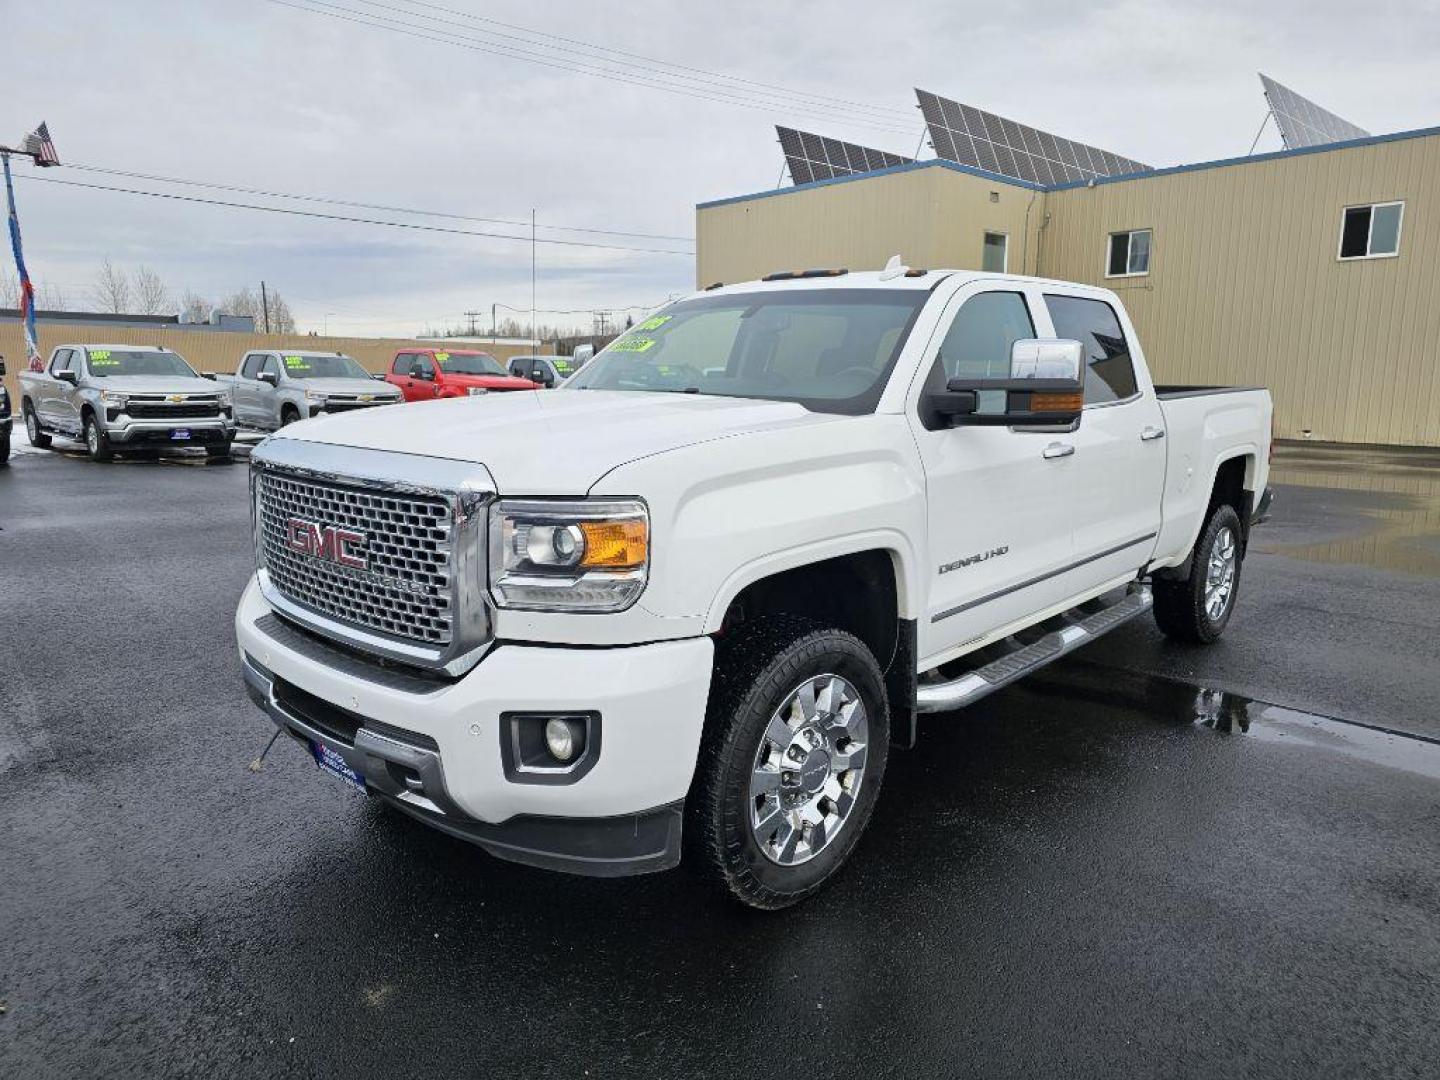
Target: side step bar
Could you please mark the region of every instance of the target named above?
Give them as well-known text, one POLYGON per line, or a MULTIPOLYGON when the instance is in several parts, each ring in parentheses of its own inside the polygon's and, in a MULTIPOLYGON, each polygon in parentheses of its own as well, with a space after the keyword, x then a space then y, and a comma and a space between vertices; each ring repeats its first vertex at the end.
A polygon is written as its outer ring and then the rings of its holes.
POLYGON ((916 710, 921 713, 946 712, 964 707, 1042 668, 1083 645, 1149 611, 1154 604, 1149 584, 1137 585, 1122 599, 1098 612, 1074 619, 1069 625, 1047 634, 1043 638, 949 681, 941 683, 919 683, 916 710))

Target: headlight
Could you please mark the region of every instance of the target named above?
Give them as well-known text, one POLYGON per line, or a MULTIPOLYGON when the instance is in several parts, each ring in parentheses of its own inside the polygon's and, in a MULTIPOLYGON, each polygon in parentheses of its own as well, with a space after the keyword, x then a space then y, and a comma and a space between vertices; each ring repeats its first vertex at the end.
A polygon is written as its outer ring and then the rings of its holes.
POLYGON ((126 407, 128 403, 128 398, 127 394, 110 391, 102 391, 101 398, 104 406, 122 409, 126 407))
POLYGON ((227 389, 219 392, 218 399, 218 404, 223 408, 229 408, 233 403, 233 392, 227 389))
POLYGON ((326 402, 327 397, 324 392, 313 390, 305 390, 305 400, 322 404, 326 402))
POLYGON ((581 612, 617 612, 632 606, 647 584, 649 558, 649 514, 644 502, 628 499, 559 501, 505 500, 493 505, 490 518, 490 588, 497 605, 504 608, 581 612))
POLYGON ((483 395, 488 393, 488 389, 483 387, 471 387, 467 389, 468 396, 476 396, 483 395))

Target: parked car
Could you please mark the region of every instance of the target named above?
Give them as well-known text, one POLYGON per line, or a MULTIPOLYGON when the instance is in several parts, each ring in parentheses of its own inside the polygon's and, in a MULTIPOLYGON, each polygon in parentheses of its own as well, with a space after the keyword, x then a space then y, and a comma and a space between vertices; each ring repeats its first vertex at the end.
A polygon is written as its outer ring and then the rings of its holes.
POLYGON ((31 444, 46 448, 55 434, 83 439, 92 460, 108 460, 117 448, 154 448, 164 445, 203 445, 210 457, 228 456, 235 431, 230 390, 202 377, 177 353, 159 346, 75 344, 57 346, 43 370, 19 374, 22 413, 31 444))
POLYGON ((536 389, 534 383, 511 376, 491 354, 475 350, 409 349, 397 353, 385 379, 401 389, 407 401, 421 401, 477 395, 486 393, 536 389))
POLYGON ((634 874, 674 867, 683 852, 744 903, 774 909, 808 897, 846 861, 872 814, 891 746, 914 746, 919 713, 952 713, 1148 611, 1172 639, 1213 643, 1233 617, 1250 532, 1268 508, 1271 396, 1263 389, 1154 386, 1130 316, 1115 293, 1091 286, 989 273, 906 270, 791 274, 691 295, 635 327, 553 393, 505 395, 480 411, 445 405, 283 431, 252 455, 258 569, 235 615, 244 676, 251 697, 325 769, 430 825, 514 861, 589 875, 634 874))
POLYGON ((353 358, 340 353, 271 350, 245 353, 234 376, 218 375, 216 380, 233 389, 235 418, 241 426, 271 432, 298 420, 401 402, 401 393, 389 387, 379 387, 370 374, 353 358))
MULTIPOLYGON (((11 438, 13 422, 12 412, 8 389, 0 381, 0 467, 5 467, 8 463, 10 454, 11 438)), ((0 380, 6 373, 4 358, 0 355, 0 380)))
POLYGON ((575 368, 567 358, 551 355, 512 356, 508 364, 509 372, 516 377, 524 378, 547 388, 553 388, 574 372, 575 368))

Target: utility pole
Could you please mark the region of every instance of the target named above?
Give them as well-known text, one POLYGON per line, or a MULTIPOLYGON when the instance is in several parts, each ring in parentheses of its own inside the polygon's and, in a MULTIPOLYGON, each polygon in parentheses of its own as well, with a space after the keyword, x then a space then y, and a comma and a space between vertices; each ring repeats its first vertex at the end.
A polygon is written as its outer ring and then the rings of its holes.
POLYGON ((476 336, 476 317, 481 313, 477 311, 467 311, 464 313, 469 319, 469 336, 473 337, 476 336))
POLYGON ((530 336, 535 342, 537 349, 539 345, 536 323, 536 238, 535 211, 532 207, 531 221, 532 229, 532 295, 530 336))
POLYGON ((498 305, 492 302, 492 342, 496 340, 498 331, 497 312, 498 305))
POLYGON ((264 332, 268 335, 270 332, 270 323, 268 307, 268 296, 266 284, 262 279, 260 284, 261 288, 263 324, 264 332))

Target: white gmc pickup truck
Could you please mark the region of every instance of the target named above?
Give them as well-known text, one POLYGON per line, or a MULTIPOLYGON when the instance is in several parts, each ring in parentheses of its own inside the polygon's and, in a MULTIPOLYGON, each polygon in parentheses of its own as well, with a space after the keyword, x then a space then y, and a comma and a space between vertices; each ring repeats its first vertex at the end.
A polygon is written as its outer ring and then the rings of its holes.
POLYGON ((253 453, 251 483, 257 570, 235 617, 244 675, 251 697, 327 771, 435 827, 513 861, 598 876, 641 873, 693 862, 750 905, 777 909, 806 897, 836 872, 859 840, 879 793, 890 747, 914 745, 918 713, 954 711, 1152 608, 1161 631, 1184 642, 1213 642, 1232 616, 1250 529, 1266 513, 1271 401, 1265 389, 1154 387, 1124 305, 1106 289, 1015 276, 906 269, 895 260, 884 272, 808 271, 707 290, 672 304, 619 339, 559 388, 431 403, 300 422, 265 440, 253 453))

